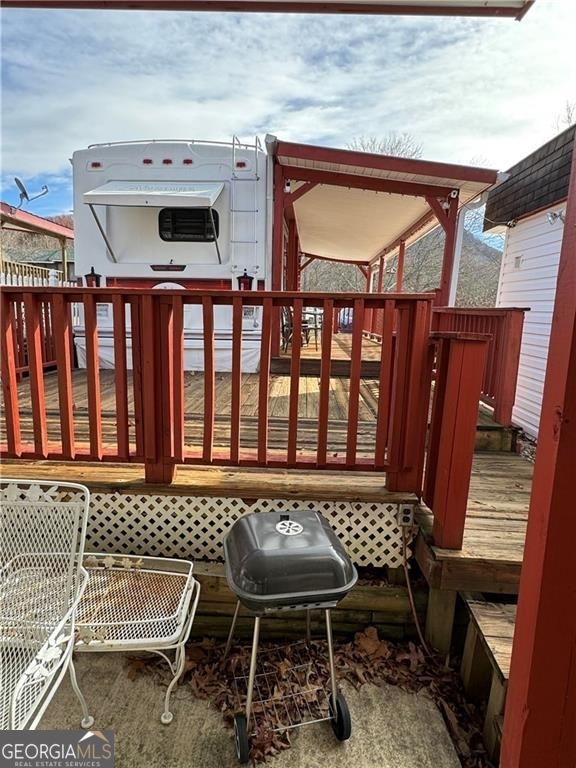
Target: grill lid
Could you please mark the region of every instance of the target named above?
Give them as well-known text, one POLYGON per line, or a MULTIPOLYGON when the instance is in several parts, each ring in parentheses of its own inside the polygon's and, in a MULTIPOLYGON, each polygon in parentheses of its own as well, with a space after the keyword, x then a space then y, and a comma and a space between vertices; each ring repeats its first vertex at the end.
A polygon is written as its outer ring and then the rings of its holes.
POLYGON ((315 511, 296 511, 288 513, 271 511, 249 514, 239 519, 233 526, 224 541, 227 580, 230 587, 247 607, 254 611, 338 601, 353 587, 357 579, 356 570, 335 533, 322 515, 315 511))

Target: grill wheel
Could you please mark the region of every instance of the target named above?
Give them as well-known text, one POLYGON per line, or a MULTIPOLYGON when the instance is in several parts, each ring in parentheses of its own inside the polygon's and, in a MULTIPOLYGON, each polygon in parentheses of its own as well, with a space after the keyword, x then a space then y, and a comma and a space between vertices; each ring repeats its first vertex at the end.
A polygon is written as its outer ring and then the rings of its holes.
POLYGON ((334 734, 339 741, 345 741, 349 739, 351 734, 351 718, 347 703, 342 693, 339 691, 334 702, 334 695, 330 699, 330 711, 332 719, 331 723, 334 734))
POLYGON ((247 723, 246 716, 240 713, 234 715, 234 732, 237 758, 240 763, 243 764, 248 763, 250 750, 247 729, 247 723))

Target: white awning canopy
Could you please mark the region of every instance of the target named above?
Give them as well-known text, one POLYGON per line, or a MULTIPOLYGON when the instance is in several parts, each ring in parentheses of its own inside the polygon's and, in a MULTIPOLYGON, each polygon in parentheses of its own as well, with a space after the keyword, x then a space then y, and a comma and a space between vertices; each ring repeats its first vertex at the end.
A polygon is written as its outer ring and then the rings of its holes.
POLYGON ((95 205, 149 207, 161 208, 166 207, 194 207, 203 208, 212 207, 224 188, 223 183, 189 182, 161 182, 111 181, 83 194, 84 204, 95 205))

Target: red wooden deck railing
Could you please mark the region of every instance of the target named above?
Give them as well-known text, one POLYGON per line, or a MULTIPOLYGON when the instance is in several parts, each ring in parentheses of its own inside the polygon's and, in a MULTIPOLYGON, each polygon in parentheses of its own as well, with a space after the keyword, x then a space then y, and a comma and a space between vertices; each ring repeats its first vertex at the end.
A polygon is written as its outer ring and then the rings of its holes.
POLYGON ((341 295, 287 293, 214 291, 204 292, 107 289, 3 287, 2 292, 2 378, 7 430, 3 456, 144 462, 149 481, 170 481, 175 463, 191 463, 257 466, 366 469, 387 472, 390 489, 420 491, 430 380, 427 351, 432 299, 428 295, 399 296, 341 295), (301 329, 304 300, 307 306, 319 307, 327 319, 346 306, 352 308, 355 321, 352 341, 345 446, 342 455, 334 456, 329 448, 328 406, 330 397, 332 322, 322 323, 316 450, 302 454, 298 446, 298 410, 300 397, 301 329), (285 449, 270 446, 269 385, 272 333, 283 305, 293 307, 294 327, 288 397, 287 442, 285 449), (382 310, 385 325, 378 379, 378 408, 374 441, 370 456, 358 446, 360 388, 362 353, 362 321, 367 308, 382 310), (188 306, 197 305, 203 316, 202 362, 204 381, 201 440, 191 445, 184 438, 184 311, 188 306), (242 443, 241 393, 242 389, 243 315, 247 307, 259 313, 259 403, 256 428, 257 444, 251 449, 242 443), (231 377, 229 446, 215 446, 217 349, 214 312, 223 305, 231 309, 232 325, 229 335, 231 377), (85 360, 87 439, 78 442, 74 400, 71 307, 82 305, 85 360), (101 409, 101 349, 113 336, 115 437, 104 437, 101 409), (34 430, 28 442, 22 437, 17 379, 19 348, 25 343, 28 352, 30 400, 34 430), (58 402, 47 402, 42 351, 48 332, 55 348, 58 382, 58 402), (56 413, 60 429, 47 431, 47 412, 56 413), (100 316, 108 314, 114 331, 106 334, 100 316))
POLYGON ((1 287, 1 365, 4 421, 3 458, 130 462, 144 463, 147 482, 170 483, 177 464, 385 471, 387 489, 422 494, 438 517, 437 534, 441 546, 457 546, 465 515, 477 408, 484 363, 477 334, 430 334, 432 299, 431 295, 385 294, 312 294, 254 291, 165 291, 106 288, 41 288, 1 287), (301 448, 299 414, 303 395, 301 335, 303 306, 320 308, 326 321, 322 324, 316 413, 307 426, 314 434, 306 449, 301 448), (330 415, 333 323, 326 320, 346 308, 352 309, 353 324, 346 419, 337 423, 345 447, 335 452, 331 446, 334 417, 330 415), (281 307, 292 307, 294 324, 287 383, 283 390, 287 405, 281 431, 271 408, 270 366, 274 328, 279 324, 281 307), (377 403, 370 434, 360 417, 363 331, 367 311, 380 316, 381 351, 376 376, 377 403), (185 314, 195 305, 203 320, 201 343, 202 385, 194 419, 185 410, 185 314), (259 327, 252 337, 258 345, 257 414, 251 422, 243 411, 246 376, 243 367, 247 317, 259 327), (221 337, 215 317, 220 307, 227 307, 232 321, 227 337, 227 412, 222 419, 219 365, 221 337), (23 314, 30 375, 18 384, 19 312, 23 314), (83 369, 74 371, 73 315, 83 315, 83 369), (425 486, 423 482, 433 361, 438 368, 425 486), (45 372, 42 349, 49 330, 55 348, 56 372, 45 372), (105 344, 113 348, 114 378, 103 376, 105 344), (27 387, 26 407, 31 410, 31 422, 23 419, 23 386, 27 387), (84 388, 82 399, 78 393, 79 381, 84 388), (252 429, 252 442, 243 438, 252 429), (50 326, 42 320, 49 312, 50 326))
POLYGON ((494 420, 501 425, 510 426, 512 422, 512 412, 516 391, 520 351, 525 310, 520 308, 478 309, 467 308, 434 308, 432 316, 432 332, 458 332, 470 334, 485 334, 489 335, 486 365, 481 386, 482 400, 494 408, 494 420))
MULTIPOLYGON (((434 307, 432 313, 432 333, 444 332, 489 335, 486 364, 482 379, 481 400, 494 408, 494 420, 504 426, 510 426, 512 422, 512 411, 515 399, 519 360, 525 309, 515 308, 484 309, 480 308, 440 308, 434 307)), ((364 327, 364 334, 379 341, 382 333, 382 313, 374 310, 369 321, 364 327)))

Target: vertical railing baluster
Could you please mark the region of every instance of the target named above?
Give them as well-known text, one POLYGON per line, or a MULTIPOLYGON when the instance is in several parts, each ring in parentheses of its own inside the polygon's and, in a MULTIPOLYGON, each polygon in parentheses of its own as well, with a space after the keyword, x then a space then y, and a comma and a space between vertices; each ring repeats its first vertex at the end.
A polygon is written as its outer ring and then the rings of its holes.
POLYGON ((295 466, 297 451, 299 394, 302 339, 302 321, 303 303, 302 299, 295 299, 292 310, 292 334, 290 380, 288 425, 287 458, 288 466, 295 466))
POLYGON ((353 309, 353 326, 350 371, 346 453, 346 466, 353 469, 356 464, 358 433, 359 401, 362 360, 362 346, 365 306, 363 299, 355 299, 353 309))
MULTIPOLYGON (((258 435, 257 460, 258 465, 266 466, 268 462, 268 426, 269 404, 269 376, 272 340, 272 315, 274 306, 273 299, 266 297, 263 301, 262 334, 261 339, 259 381, 258 435)), ((279 311, 275 314, 280 315, 279 311)))
POLYGON ((130 326, 132 377, 132 386, 134 405, 134 421, 136 457, 144 462, 146 453, 145 436, 145 404, 144 391, 145 387, 143 339, 142 324, 143 311, 142 304, 142 296, 131 296, 129 300, 130 310, 130 326))
POLYGON ((181 295, 173 296, 172 332, 169 338, 169 343, 172 347, 173 385, 172 395, 173 401, 172 405, 173 411, 173 446, 174 460, 179 463, 184 462, 184 421, 185 417, 184 384, 184 303, 181 295))
POLYGON ((232 308, 233 331, 232 335, 231 408, 230 449, 230 459, 233 464, 238 464, 240 454, 241 414, 242 358, 242 341, 243 307, 242 298, 236 294, 233 299, 232 308))
POLYGON ((334 305, 333 298, 323 301, 323 308, 321 336, 321 354, 320 373, 317 454, 317 465, 320 469, 326 466, 329 416, 329 406, 331 363, 331 350, 333 329, 334 305))
POLYGON ((202 305, 204 349, 204 420, 203 443, 203 461, 209 464, 212 460, 213 454, 215 412, 215 377, 214 354, 214 310, 213 301, 210 296, 202 296, 202 305))
POLYGON ((125 311, 125 303, 123 297, 115 294, 112 299, 114 345, 115 393, 117 452, 119 458, 127 459, 130 453, 129 438, 128 391, 127 368, 127 355, 125 311))
POLYGON ((375 454, 374 456, 375 468, 382 470, 386 463, 389 438, 389 426, 392 390, 394 352, 395 341, 394 334, 394 322, 395 304, 394 300, 387 300, 381 312, 381 323, 380 330, 381 336, 380 363, 378 389, 378 398, 376 424, 375 454))
POLYGON ((0 357, 2 373, 1 377, 4 405, 4 415, 6 423, 6 437, 8 454, 19 458, 22 452, 22 445, 18 387, 16 371, 18 366, 16 347, 18 330, 15 312, 15 304, 20 304, 21 300, 18 295, 15 302, 12 297, 8 298, 4 297, 0 304, 0 312, 2 327, 2 333, 0 343, 0 357))
POLYGON ((42 334, 40 312, 40 302, 37 294, 25 293, 24 298, 26 334, 26 340, 28 356, 34 440, 34 450, 35 456, 45 458, 48 453, 47 423, 45 397, 44 378, 42 352, 42 334))
POLYGON ((52 298, 52 309, 53 323, 52 330, 54 335, 55 357, 58 375, 58 391, 60 424, 63 458, 74 459, 76 455, 74 425, 74 398, 72 374, 72 334, 70 308, 63 293, 55 293, 52 298))
POLYGON ((99 351, 97 321, 96 297, 92 292, 83 295, 84 307, 86 350, 86 364, 88 408, 90 455, 94 459, 101 460, 103 451, 102 444, 101 396, 99 366, 99 351))

